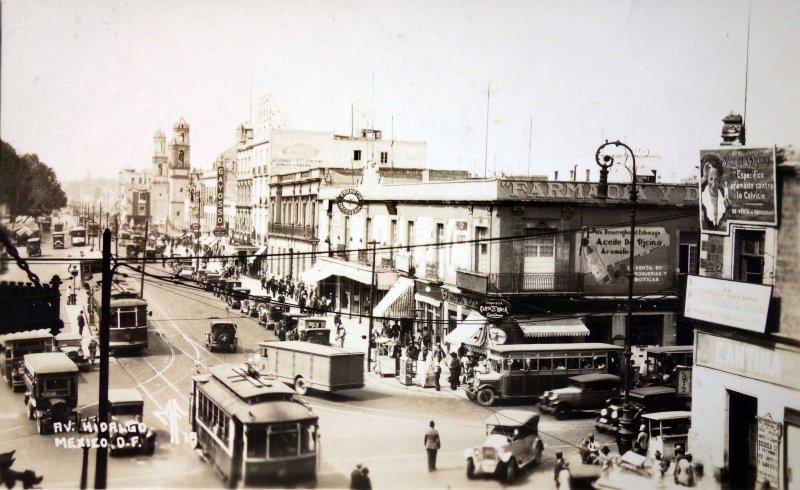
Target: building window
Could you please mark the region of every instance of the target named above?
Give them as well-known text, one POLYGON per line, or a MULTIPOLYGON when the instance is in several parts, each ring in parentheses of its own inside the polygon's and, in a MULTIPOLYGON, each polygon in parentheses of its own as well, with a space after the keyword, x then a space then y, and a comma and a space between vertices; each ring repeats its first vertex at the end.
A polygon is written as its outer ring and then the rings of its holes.
POLYGON ((387 163, 388 163, 388 152, 380 152, 380 162, 384 164, 387 163))
POLYGON ((684 274, 698 274, 699 268, 699 262, 698 257, 700 236, 698 231, 680 231, 679 261, 679 273, 684 274))
POLYGON ((482 241, 486 239, 488 235, 488 227, 475 227, 475 239, 480 241, 475 243, 474 250, 474 256, 473 271, 480 273, 488 273, 488 247, 489 243, 482 241))
POLYGON ((366 218, 366 225, 365 236, 367 243, 373 241, 372 219, 370 218, 366 218))
POLYGON ((361 159, 361 154, 362 154, 361 150, 354 150, 353 157, 354 161, 360 161, 361 159))
POLYGON ((414 244, 414 221, 408 221, 407 224, 407 245, 410 246, 414 244))
POLYGON ((176 211, 176 216, 180 216, 180 211, 178 211, 180 210, 176 211))
POLYGON ((763 282, 765 235, 765 231, 749 230, 737 230, 735 237, 736 242, 735 249, 734 278, 739 281, 743 282, 759 284, 763 282))
POLYGON ((399 246, 398 239, 398 224, 396 219, 392 219, 390 226, 390 242, 389 244, 391 248, 389 250, 390 255, 390 259, 393 259, 394 253, 394 247, 399 246))

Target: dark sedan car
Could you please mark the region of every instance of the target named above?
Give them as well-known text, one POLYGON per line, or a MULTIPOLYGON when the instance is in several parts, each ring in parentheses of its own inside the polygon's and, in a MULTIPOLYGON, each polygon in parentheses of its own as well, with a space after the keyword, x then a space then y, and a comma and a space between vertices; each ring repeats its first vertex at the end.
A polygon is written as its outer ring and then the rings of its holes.
MULTIPOLYGON (((638 427, 641 415, 645 413, 689 409, 691 401, 689 398, 677 396, 675 388, 663 386, 652 386, 629 390, 629 400, 633 410, 633 426, 638 427)), ((616 396, 606 400, 606 406, 600 410, 594 426, 600 432, 616 432, 619 428, 619 420, 622 416, 623 396, 616 396)))

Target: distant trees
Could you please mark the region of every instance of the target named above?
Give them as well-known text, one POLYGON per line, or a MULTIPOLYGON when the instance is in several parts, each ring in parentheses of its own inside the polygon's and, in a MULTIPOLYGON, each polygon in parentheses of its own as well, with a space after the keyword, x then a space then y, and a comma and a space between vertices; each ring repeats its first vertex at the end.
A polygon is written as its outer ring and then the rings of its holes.
POLYGON ((12 225, 19 216, 40 216, 49 215, 53 210, 62 208, 67 205, 67 198, 53 169, 39 159, 36 154, 25 154, 20 156, 12 146, 4 141, 0 140, 0 203, 7 206, 12 225))

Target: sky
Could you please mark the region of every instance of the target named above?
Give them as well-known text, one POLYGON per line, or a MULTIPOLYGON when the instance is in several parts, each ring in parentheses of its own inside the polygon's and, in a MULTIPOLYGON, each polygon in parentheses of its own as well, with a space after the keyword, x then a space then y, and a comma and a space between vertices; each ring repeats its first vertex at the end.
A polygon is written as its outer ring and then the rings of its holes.
POLYGON ((595 151, 605 140, 623 140, 640 155, 661 156, 663 180, 677 180, 695 173, 699 149, 719 146, 723 116, 733 112, 746 113, 748 146, 797 145, 800 127, 800 1, 752 1, 743 0, 646 2, 634 1, 335 1, 226 1, 4 0, 2 4, 2 52, 0 78, 0 136, 20 153, 37 153, 65 182, 90 176, 114 178, 121 168, 150 166, 153 134, 160 128, 168 134, 181 116, 191 125, 191 166, 208 169, 216 157, 235 142, 235 127, 251 119, 258 97, 269 92, 288 129, 351 132, 351 103, 356 130, 371 126, 398 140, 426 141, 429 167, 466 169, 483 176, 484 169, 510 174, 565 175, 577 164, 580 177, 589 167, 596 176, 595 151), (747 66, 748 10, 750 19, 749 70, 747 66))

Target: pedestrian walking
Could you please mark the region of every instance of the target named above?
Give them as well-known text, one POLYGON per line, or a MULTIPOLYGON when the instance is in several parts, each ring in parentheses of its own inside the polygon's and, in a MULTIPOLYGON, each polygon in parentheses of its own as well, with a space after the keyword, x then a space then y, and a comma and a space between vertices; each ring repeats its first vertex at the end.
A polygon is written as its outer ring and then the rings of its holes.
POLYGON ((433 368, 434 374, 434 382, 436 391, 440 391, 440 378, 442 370, 441 361, 438 355, 433 355, 432 358, 434 364, 433 368))
POLYGON ((85 320, 84 313, 85 312, 81 311, 78 316, 77 319, 79 333, 82 337, 83 333, 83 329, 86 323, 85 320))
POLYGON ((436 463, 437 453, 441 446, 440 436, 438 432, 435 428, 435 423, 432 419, 429 423, 429 428, 426 432, 424 438, 424 444, 427 452, 428 470, 432 471, 436 470, 436 463))
POLYGON ((89 355, 92 366, 95 362, 97 352, 98 344, 97 340, 93 337, 92 338, 88 346, 89 351, 89 355))
POLYGON ((341 313, 339 312, 338 311, 334 317, 334 323, 337 327, 342 324, 342 322, 341 313))
POLYGON ((338 347, 343 348, 346 335, 346 331, 342 324, 339 324, 337 327, 336 339, 338 347))
POLYGON ((363 490, 372 490, 371 483, 371 481, 368 475, 369 475, 369 469, 365 466, 361 469, 362 474, 361 481, 361 487, 359 487, 363 490))
POLYGON ((362 468, 362 464, 358 463, 355 468, 351 473, 351 477, 349 489, 353 490, 359 490, 363 488, 362 483, 363 479, 362 468))
POLYGON ((637 454, 645 456, 647 455, 648 447, 648 442, 649 438, 646 431, 646 427, 643 423, 639 428, 639 432, 636 439, 634 443, 634 450, 637 454))
POLYGON ((460 368, 461 366, 460 362, 455 352, 450 354, 450 386, 451 390, 457 390, 459 386, 460 382, 460 378, 461 372, 460 368))
POLYGON ((560 490, 561 484, 561 472, 564 470, 568 470, 569 464, 564 460, 562 451, 558 451, 556 454, 556 463, 554 469, 554 480, 556 488, 560 490))

